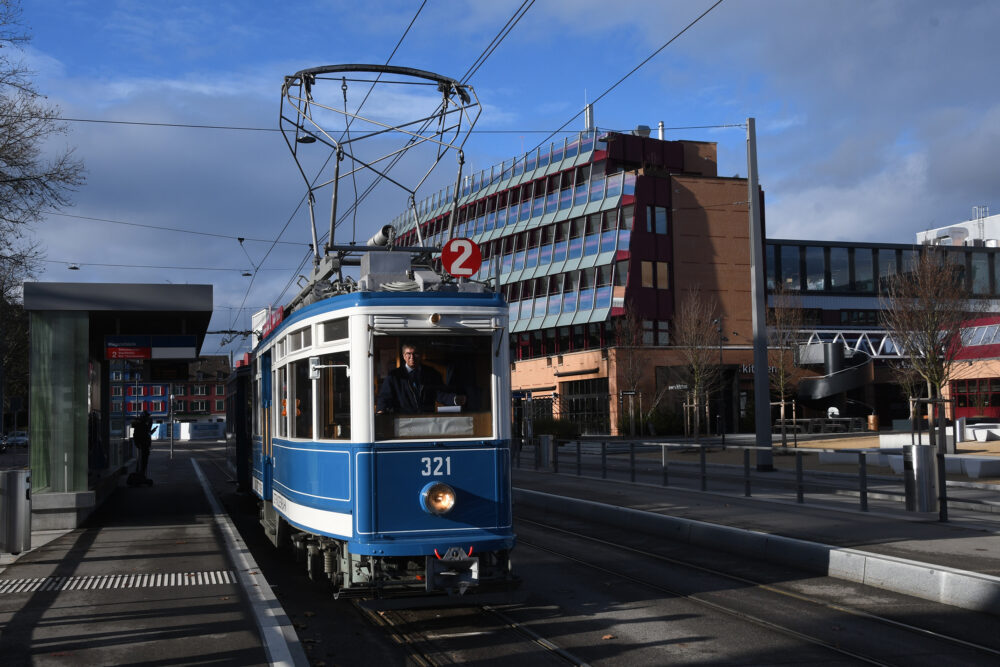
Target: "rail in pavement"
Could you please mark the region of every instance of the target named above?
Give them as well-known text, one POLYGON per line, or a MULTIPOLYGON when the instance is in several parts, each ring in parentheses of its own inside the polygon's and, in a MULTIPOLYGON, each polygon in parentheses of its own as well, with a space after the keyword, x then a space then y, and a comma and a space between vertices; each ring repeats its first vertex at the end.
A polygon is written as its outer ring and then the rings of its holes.
POLYGON ((968 609, 1000 615, 1000 524, 989 515, 955 512, 948 523, 916 519, 903 513, 846 511, 832 508, 626 482, 514 469, 514 506, 523 505, 665 535, 686 543, 733 552, 968 609))

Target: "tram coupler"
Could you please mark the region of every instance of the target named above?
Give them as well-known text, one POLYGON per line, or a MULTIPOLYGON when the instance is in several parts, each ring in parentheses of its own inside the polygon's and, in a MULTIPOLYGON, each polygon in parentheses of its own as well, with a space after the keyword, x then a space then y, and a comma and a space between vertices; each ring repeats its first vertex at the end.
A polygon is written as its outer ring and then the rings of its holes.
POLYGON ((445 590, 450 594, 463 595, 469 587, 476 586, 479 581, 479 556, 471 556, 458 547, 451 547, 442 555, 426 556, 426 588, 428 592, 445 590))

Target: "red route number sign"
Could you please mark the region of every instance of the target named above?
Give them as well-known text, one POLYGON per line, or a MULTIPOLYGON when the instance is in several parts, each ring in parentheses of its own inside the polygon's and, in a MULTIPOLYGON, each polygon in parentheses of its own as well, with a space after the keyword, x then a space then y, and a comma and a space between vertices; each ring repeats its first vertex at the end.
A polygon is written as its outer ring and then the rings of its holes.
POLYGON ((451 238, 442 249, 442 266, 450 275, 461 278, 468 278, 474 276, 478 271, 482 263, 482 255, 479 246, 469 238, 451 238))

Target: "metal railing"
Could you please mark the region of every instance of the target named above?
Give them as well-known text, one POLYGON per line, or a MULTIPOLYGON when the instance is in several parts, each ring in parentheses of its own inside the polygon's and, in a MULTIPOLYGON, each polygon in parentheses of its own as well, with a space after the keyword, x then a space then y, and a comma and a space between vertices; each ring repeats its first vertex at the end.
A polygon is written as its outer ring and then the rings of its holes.
MULTIPOLYGON (((870 449, 858 450, 741 446, 707 441, 700 443, 670 443, 609 440, 603 441, 566 441, 544 447, 537 437, 514 447, 514 468, 642 483, 743 495, 794 496, 797 503, 804 503, 810 495, 816 500, 857 496, 856 509, 868 512, 871 498, 900 502, 907 500, 906 476, 892 473, 871 475, 868 469, 873 465, 868 459, 886 452, 870 449), (774 453, 775 469, 772 473, 757 471, 751 460, 751 452, 769 449, 774 453), (840 460, 834 463, 820 463, 819 454, 836 454, 840 460)), ((948 488, 982 489, 985 485, 967 482, 947 481, 948 488)), ((947 520, 948 493, 939 493, 942 520, 947 520)), ((1000 505, 996 503, 969 498, 961 501, 975 505, 1000 505)))

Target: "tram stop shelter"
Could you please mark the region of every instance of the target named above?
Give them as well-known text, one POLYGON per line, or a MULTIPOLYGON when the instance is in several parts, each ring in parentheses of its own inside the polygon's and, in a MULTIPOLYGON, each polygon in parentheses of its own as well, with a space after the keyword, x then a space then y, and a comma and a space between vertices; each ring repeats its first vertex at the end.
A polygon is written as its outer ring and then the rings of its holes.
POLYGON ((213 285, 25 282, 23 292, 24 309, 29 313, 29 430, 33 529, 75 529, 113 489, 133 458, 125 414, 112 415, 110 380, 112 366, 126 360, 147 383, 175 373, 179 364, 195 360, 199 356, 213 310, 213 285))

